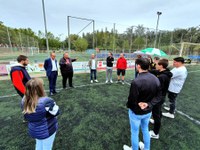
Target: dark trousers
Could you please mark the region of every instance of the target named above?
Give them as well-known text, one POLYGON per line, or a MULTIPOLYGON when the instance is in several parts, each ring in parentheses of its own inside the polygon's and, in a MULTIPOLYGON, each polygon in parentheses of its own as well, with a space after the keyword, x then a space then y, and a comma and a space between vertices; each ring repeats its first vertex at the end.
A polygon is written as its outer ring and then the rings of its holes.
POLYGON ((69 87, 70 87, 74 86, 72 84, 73 72, 68 72, 63 74, 62 75, 63 78, 62 79, 63 88, 66 88, 66 83, 68 78, 69 87))
POLYGON ((163 104, 165 100, 165 96, 162 96, 161 101, 157 104, 154 106, 153 105, 152 114, 154 121, 154 126, 153 130, 155 134, 158 134, 161 126, 162 111, 161 107, 162 109, 162 104, 163 104))
POLYGON ((93 80, 93 74, 94 76, 94 80, 96 80, 96 69, 91 69, 90 72, 90 79, 93 80))
POLYGON ((169 112, 172 114, 174 114, 176 105, 176 98, 178 95, 179 94, 168 91, 168 96, 170 104, 170 108, 169 112))
POLYGON ((49 85, 49 89, 51 93, 55 93, 56 91, 56 85, 57 75, 57 71, 52 71, 50 75, 49 77, 48 75, 49 85))

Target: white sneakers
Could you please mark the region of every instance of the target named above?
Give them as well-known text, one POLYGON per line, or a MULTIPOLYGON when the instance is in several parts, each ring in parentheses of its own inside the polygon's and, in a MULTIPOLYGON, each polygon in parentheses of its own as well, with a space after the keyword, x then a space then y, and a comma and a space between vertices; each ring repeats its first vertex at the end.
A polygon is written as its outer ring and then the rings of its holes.
POLYGON ((162 113, 163 116, 173 119, 175 118, 174 114, 172 114, 168 112, 166 113, 162 113))
MULTIPOLYGON (((96 80, 94 80, 94 82, 98 83, 99 82, 96 78, 96 80)), ((92 79, 90 82, 93 83, 93 81, 92 79)))
POLYGON ((144 150, 144 143, 140 141, 139 144, 139 146, 140 150, 144 150))
POLYGON ((156 135, 153 130, 150 130, 149 133, 151 138, 158 139, 159 139, 159 134, 156 135))
POLYGON ((154 119, 150 119, 149 123, 150 122, 152 124, 154 124, 155 120, 154 122, 154 119))
MULTIPOLYGON (((113 83, 112 79, 111 81, 110 79, 110 83, 113 83)), ((105 83, 108 83, 108 81, 107 79, 105 83)))
POLYGON ((132 150, 132 148, 126 145, 123 145, 123 150, 132 150))
POLYGON ((170 109, 171 108, 164 106, 166 107, 162 107, 166 110, 169 111, 170 109))
MULTIPOLYGON (((144 143, 140 141, 139 144, 139 146, 140 150, 144 150, 144 143)), ((132 147, 126 146, 128 145, 123 145, 123 150, 132 150, 132 147)))

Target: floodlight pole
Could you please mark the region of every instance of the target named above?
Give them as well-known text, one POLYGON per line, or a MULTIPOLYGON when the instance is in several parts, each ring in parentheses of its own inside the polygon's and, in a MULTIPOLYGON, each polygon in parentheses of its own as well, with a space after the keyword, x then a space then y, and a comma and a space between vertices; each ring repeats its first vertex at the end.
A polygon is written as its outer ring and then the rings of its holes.
POLYGON ((7 28, 7 32, 9 44, 10 45, 11 51, 13 51, 12 46, 12 45, 9 32, 8 30, 8 26, 7 28))
MULTIPOLYGON (((92 20, 93 24, 93 49, 95 49, 95 22, 96 21, 92 20)), ((96 44, 96 46, 97 46, 97 45, 96 44)))
POLYGON ((115 22, 113 25, 113 52, 115 52, 116 54, 115 45, 115 22))
POLYGON ((70 52, 70 23, 69 20, 70 22, 69 17, 71 16, 67 16, 67 20, 68 32, 68 49, 70 52))
POLYGON ((155 35, 154 48, 156 47, 157 37, 157 33, 159 22, 159 16, 163 13, 158 11, 157 14, 158 15, 157 22, 155 35))
POLYGON ((42 0, 43 12, 44 21, 45 31, 46 41, 47 51, 49 54, 49 49, 48 36, 47 31, 46 18, 45 9, 45 5, 44 0, 42 0))

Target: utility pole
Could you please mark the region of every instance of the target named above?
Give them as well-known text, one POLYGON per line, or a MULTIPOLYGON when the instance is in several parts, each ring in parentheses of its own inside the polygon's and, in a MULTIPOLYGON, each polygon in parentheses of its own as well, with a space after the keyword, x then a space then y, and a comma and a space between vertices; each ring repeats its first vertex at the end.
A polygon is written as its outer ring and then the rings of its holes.
POLYGON ((8 39, 11 50, 12 52, 12 46, 10 36, 8 29, 8 28, 7 26, 7 31, 8 39))
POLYGON ((67 20, 68 32, 68 50, 69 52, 71 48, 70 47, 70 43, 71 45, 70 40, 70 24, 69 20, 70 22, 69 17, 71 16, 67 16, 67 20))
MULTIPOLYGON (((95 49, 95 22, 96 21, 92 20, 93 24, 93 49, 95 49)), ((97 45, 96 44, 96 46, 97 46, 97 45)))
POLYGON ((113 52, 114 50, 116 54, 115 45, 115 24, 114 22, 113 29, 113 52))
POLYGON ((159 16, 163 13, 158 11, 157 14, 158 15, 156 27, 155 37, 154 48, 156 47, 157 38, 157 34, 159 22, 159 16))
POLYGON ((48 35, 47 32, 48 34, 47 29, 46 20, 45 7, 44 0, 42 0, 43 12, 44 22, 45 30, 46 42, 47 52, 49 55, 49 46, 48 39, 48 35))

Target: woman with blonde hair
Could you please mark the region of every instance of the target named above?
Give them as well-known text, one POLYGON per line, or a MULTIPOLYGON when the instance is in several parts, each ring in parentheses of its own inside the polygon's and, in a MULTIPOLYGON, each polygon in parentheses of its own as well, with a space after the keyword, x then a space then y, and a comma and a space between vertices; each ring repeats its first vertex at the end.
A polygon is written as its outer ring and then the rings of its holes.
POLYGON ((43 79, 33 78, 27 82, 26 85, 26 90, 24 98, 22 99, 23 113, 25 118, 28 122, 28 127, 29 133, 32 138, 36 139, 36 150, 51 150, 53 146, 53 143, 55 138, 56 132, 58 128, 57 117, 56 117, 59 113, 59 108, 56 104, 54 100, 49 97, 46 97, 45 95, 43 84, 43 79))

